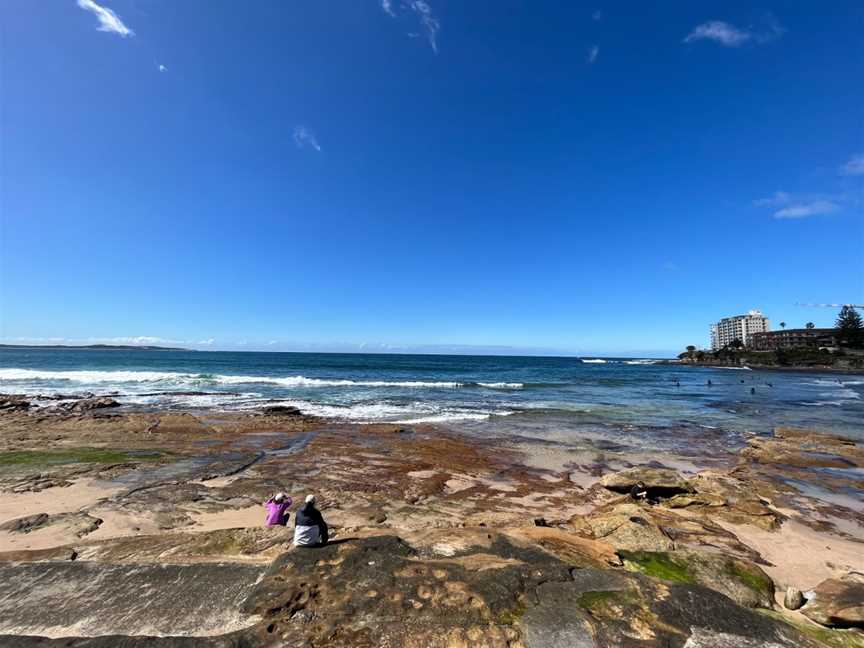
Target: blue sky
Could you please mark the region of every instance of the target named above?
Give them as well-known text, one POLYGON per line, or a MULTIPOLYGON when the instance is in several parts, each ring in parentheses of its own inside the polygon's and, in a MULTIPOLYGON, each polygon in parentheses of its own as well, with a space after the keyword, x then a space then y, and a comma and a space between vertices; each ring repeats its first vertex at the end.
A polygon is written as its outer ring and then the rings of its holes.
POLYGON ((858 3, 610 3, 426 0, 358 0, 263 2, 136 0, 12 0, 0 4, 0 332, 3 341, 162 341, 206 348, 356 350, 497 347, 595 353, 664 353, 707 341, 711 321, 759 307, 776 323, 830 325, 834 310, 796 307, 796 302, 864 301, 864 85, 864 8, 858 3))

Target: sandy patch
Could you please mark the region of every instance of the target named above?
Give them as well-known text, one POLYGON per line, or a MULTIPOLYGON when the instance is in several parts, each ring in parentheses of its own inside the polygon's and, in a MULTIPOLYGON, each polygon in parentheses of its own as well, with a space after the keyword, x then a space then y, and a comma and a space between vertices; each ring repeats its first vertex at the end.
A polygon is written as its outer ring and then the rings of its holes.
POLYGON ((104 483, 89 479, 81 479, 66 487, 55 487, 36 492, 16 493, 0 493, 0 524, 10 520, 40 513, 54 514, 65 512, 76 512, 96 504, 100 501, 122 491, 121 487, 108 485, 104 483))
MULTIPOLYGON (((260 527, 264 525, 266 513, 265 508, 259 504, 239 509, 231 509, 217 512, 192 514, 194 521, 194 526, 184 528, 183 531, 209 531, 221 529, 242 528, 260 527)), ((293 514, 289 526, 293 528, 293 514)))
POLYGON ((733 525, 716 518, 714 522, 735 534, 743 543, 758 551, 766 561, 774 566, 762 566, 781 591, 790 585, 804 591, 811 589, 823 580, 848 571, 864 571, 864 543, 845 539, 833 534, 818 532, 793 519, 786 521, 778 531, 771 532, 749 525, 733 525))

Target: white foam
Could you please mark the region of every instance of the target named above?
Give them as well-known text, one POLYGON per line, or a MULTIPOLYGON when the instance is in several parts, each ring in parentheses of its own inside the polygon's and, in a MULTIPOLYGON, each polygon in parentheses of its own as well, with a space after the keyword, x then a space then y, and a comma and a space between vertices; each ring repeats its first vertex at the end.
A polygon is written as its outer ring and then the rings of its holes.
POLYGON ((516 383, 500 382, 486 383, 480 382, 476 384, 481 387, 493 389, 522 389, 525 385, 522 383, 516 383))
POLYGON ((634 360, 630 360, 624 361, 624 364, 631 365, 653 365, 658 363, 658 360, 644 359, 636 359, 634 360))
POLYGON ((369 381, 342 379, 321 379, 298 376, 279 377, 263 376, 193 374, 187 373, 145 371, 56 371, 6 368, 0 370, 0 381, 70 381, 84 384, 91 383, 129 383, 152 382, 171 382, 175 384, 221 384, 225 385, 246 384, 273 384, 285 387, 390 387, 413 388, 440 388, 453 389, 463 387, 463 383, 448 381, 369 381))
POLYGON ((601 359, 581 359, 582 364, 583 363, 592 364, 607 364, 607 360, 601 359))

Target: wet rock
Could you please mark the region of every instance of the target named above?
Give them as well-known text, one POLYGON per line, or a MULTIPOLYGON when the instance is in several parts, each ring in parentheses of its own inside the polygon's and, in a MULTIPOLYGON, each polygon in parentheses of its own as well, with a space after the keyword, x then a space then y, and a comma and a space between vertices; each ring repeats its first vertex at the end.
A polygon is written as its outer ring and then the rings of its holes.
POLYGON ((102 397, 87 398, 68 403, 59 405, 57 408, 70 413, 81 414, 101 409, 119 407, 120 403, 107 395, 102 397))
POLYGON ((619 552, 627 568, 654 577, 684 583, 695 583, 722 593, 740 605, 752 608, 760 607, 770 609, 774 607, 774 584, 770 577, 757 565, 749 561, 733 558, 722 554, 690 551, 656 552, 619 552))
POLYGON ((641 466, 610 474, 602 478, 601 483, 607 489, 621 493, 629 493, 638 482, 644 482, 649 498, 662 497, 671 497, 678 494, 688 493, 692 490, 687 481, 674 470, 665 468, 657 468, 641 466))
POLYGON ((298 416, 302 415, 301 410, 296 407, 279 405, 272 406, 268 406, 262 409, 263 414, 271 416, 298 416))
POLYGON ((30 409, 31 403, 25 396, 17 395, 0 394, 0 413, 26 411, 30 409))
POLYGON ((814 590, 813 595, 801 609, 802 613, 813 621, 825 626, 844 628, 864 628, 864 574, 850 572, 839 578, 828 579, 819 584, 814 590))
POLYGON ((801 591, 796 588, 789 586, 786 590, 784 598, 784 607, 789 610, 797 610, 805 604, 805 599, 801 591))

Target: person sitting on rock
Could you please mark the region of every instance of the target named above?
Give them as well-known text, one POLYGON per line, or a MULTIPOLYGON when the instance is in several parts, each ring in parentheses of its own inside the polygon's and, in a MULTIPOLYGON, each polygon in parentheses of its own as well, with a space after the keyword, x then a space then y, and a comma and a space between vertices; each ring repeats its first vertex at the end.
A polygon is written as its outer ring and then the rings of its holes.
POLYGON ((266 526, 270 527, 275 526, 286 526, 290 515, 288 511, 293 502, 292 498, 288 497, 284 493, 280 492, 265 501, 265 507, 267 512, 265 522, 266 526))
POLYGON ((328 540, 328 528, 321 513, 315 506, 315 496, 310 494, 305 498, 305 502, 295 515, 294 545, 300 547, 318 547, 326 544, 328 540))
POLYGON ((648 491, 646 486, 643 481, 638 481, 631 489, 630 494, 631 498, 636 501, 648 501, 648 491))

